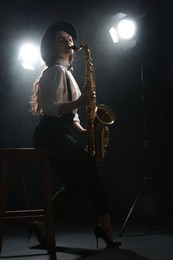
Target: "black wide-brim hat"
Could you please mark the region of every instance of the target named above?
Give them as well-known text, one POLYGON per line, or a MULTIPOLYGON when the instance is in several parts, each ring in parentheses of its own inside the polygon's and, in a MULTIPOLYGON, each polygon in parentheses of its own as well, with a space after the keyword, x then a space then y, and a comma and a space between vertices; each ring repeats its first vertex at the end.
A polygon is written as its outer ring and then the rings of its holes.
POLYGON ((68 34, 72 36, 74 43, 77 39, 77 33, 76 29, 74 25, 68 22, 64 21, 59 21, 61 22, 57 22, 49 26, 44 35, 42 39, 40 49, 41 55, 43 60, 47 63, 51 57, 53 53, 55 44, 56 36, 56 32, 60 31, 64 31, 68 33, 68 34))

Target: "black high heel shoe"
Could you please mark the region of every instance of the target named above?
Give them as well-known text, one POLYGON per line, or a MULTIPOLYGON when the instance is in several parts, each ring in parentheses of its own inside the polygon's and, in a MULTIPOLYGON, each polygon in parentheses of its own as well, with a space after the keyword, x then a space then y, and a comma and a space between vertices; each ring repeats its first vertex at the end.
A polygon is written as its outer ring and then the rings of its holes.
POLYGON ((45 247, 46 245, 47 247, 47 242, 45 236, 44 237, 43 233, 39 227, 36 222, 32 222, 34 223, 31 223, 29 227, 29 230, 28 243, 31 237, 32 232, 33 233, 35 234, 38 241, 41 245, 45 247))
POLYGON ((96 238, 96 246, 98 249, 98 239, 101 238, 104 240, 107 246, 107 248, 115 247, 119 247, 122 243, 119 241, 115 241, 110 239, 104 230, 105 229, 103 229, 99 226, 97 226, 94 233, 96 238))

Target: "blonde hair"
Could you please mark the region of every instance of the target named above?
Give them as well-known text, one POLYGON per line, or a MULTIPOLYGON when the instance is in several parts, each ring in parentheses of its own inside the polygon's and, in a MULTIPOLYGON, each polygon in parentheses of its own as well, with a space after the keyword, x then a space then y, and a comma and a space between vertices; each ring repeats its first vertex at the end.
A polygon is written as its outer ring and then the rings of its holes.
POLYGON ((46 68, 44 68, 42 72, 36 81, 34 82, 33 87, 33 94, 32 94, 30 103, 31 107, 31 111, 33 115, 40 115, 42 114, 42 110, 39 106, 38 101, 38 93, 39 83, 40 79, 44 73, 45 73, 48 68, 47 66, 46 68))
POLYGON ((33 87, 33 92, 30 103, 31 107, 31 111, 33 115, 39 115, 43 112, 42 111, 39 107, 38 102, 38 90, 39 80, 38 80, 34 82, 33 87))

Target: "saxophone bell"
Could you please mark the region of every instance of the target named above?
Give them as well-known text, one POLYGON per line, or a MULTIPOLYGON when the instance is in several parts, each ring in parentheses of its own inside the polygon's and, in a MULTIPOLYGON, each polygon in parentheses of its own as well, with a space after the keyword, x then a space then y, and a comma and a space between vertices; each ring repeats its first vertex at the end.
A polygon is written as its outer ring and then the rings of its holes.
POLYGON ((101 104, 97 105, 96 109, 95 113, 96 111, 96 116, 100 122, 101 121, 104 124, 109 125, 113 124, 115 121, 115 114, 113 110, 109 107, 104 104, 101 104))
POLYGON ((114 123, 116 118, 115 115, 114 111, 111 108, 104 104, 100 104, 96 106, 95 115, 96 115, 95 126, 95 138, 96 154, 95 154, 97 163, 98 162, 102 162, 105 157, 106 151, 106 149, 109 143, 109 130, 108 126, 114 123))

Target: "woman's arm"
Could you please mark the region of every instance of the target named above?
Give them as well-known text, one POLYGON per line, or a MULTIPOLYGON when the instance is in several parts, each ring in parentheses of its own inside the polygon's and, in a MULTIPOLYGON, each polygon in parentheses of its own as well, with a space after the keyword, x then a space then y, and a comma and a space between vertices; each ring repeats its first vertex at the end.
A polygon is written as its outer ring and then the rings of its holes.
POLYGON ((79 134, 83 134, 82 135, 87 133, 87 130, 81 126, 80 122, 76 121, 73 122, 73 127, 79 134))
POLYGON ((70 112, 75 109, 77 109, 83 106, 86 106, 95 99, 95 92, 91 90, 88 89, 84 92, 83 92, 79 98, 73 101, 65 102, 61 103, 59 109, 59 113, 60 115, 66 113, 70 112))

